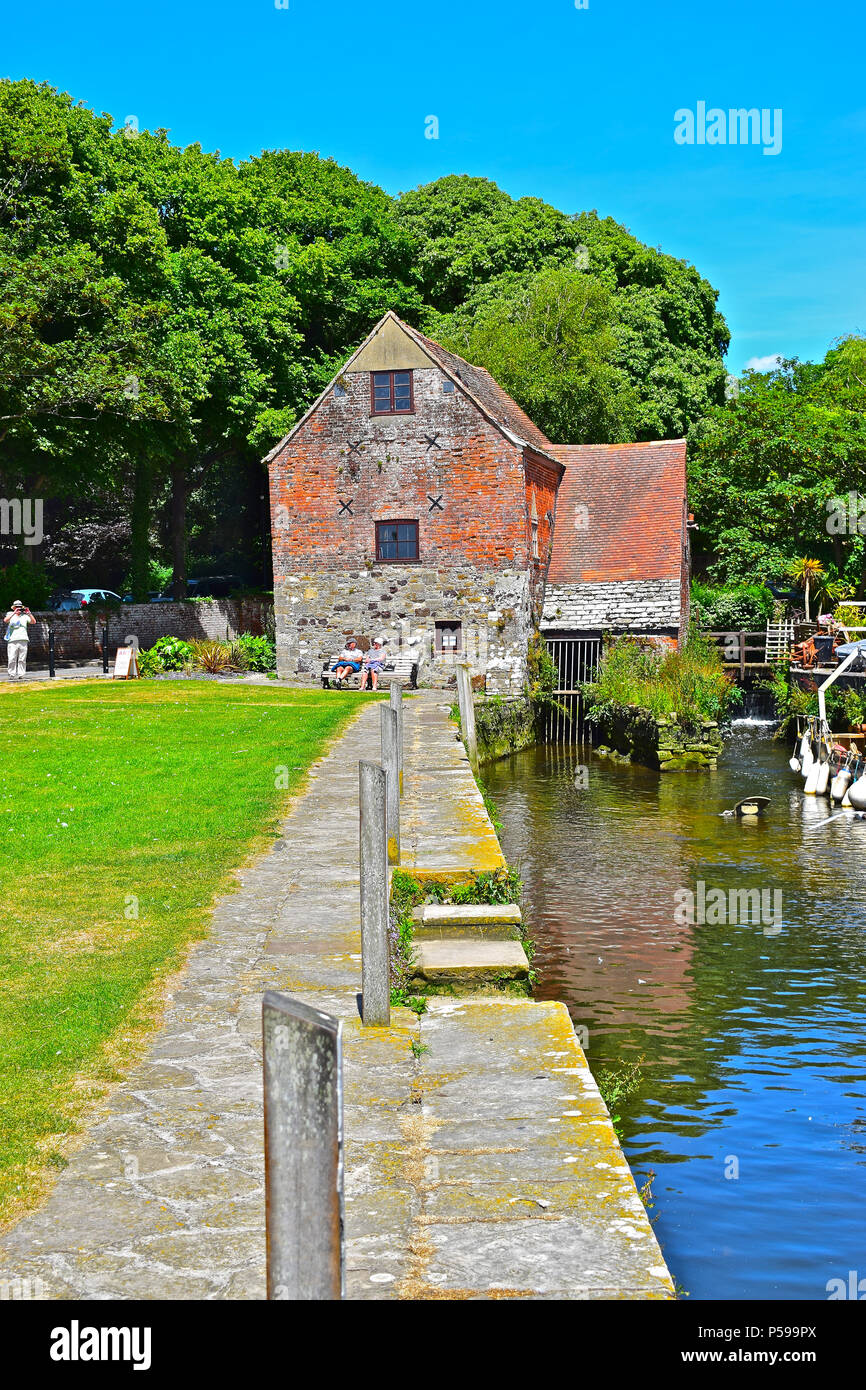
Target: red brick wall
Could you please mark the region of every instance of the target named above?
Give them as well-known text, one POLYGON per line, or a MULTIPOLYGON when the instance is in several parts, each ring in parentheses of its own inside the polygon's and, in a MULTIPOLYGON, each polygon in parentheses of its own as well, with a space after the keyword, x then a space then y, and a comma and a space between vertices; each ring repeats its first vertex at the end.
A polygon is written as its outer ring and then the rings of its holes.
POLYGON ((531 595, 533 608, 536 618, 540 615, 543 603, 545 584, 551 556, 556 512, 556 500, 561 471, 540 456, 528 453, 526 467, 526 490, 527 546, 531 556, 531 529, 533 502, 538 520, 538 559, 531 562, 531 595))
POLYGON ((414 371, 415 415, 371 417, 369 372, 351 374, 343 379, 348 395, 339 399, 331 391, 311 418, 271 463, 270 475, 275 583, 289 573, 358 568, 375 562, 375 521, 418 519, 421 565, 456 567, 463 561, 488 572, 527 568, 530 556, 522 450, 504 437, 461 392, 443 393, 444 373, 433 367, 414 371), (341 503, 351 501, 352 516, 341 510, 341 503), (432 507, 430 498, 441 498, 441 510, 432 507), (357 452, 350 451, 349 442, 360 444, 357 452))

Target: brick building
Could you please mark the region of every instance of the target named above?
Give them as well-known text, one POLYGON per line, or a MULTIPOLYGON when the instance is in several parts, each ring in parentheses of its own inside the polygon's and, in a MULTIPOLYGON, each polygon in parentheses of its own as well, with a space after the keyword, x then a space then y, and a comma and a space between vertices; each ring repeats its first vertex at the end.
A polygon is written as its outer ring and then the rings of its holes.
MULTIPOLYGON (((419 664, 419 681, 440 687, 452 683, 456 661, 466 661, 491 692, 511 693, 523 688, 528 638, 545 613, 548 627, 559 620, 545 596, 551 558, 564 559, 578 532, 559 529, 557 496, 573 468, 572 483, 582 469, 569 450, 554 446, 488 374, 438 345, 388 312, 294 429, 269 454, 278 669, 282 675, 318 671, 326 657, 343 647, 347 637, 385 636, 390 651, 410 653, 419 664)), ((678 629, 683 600, 674 619, 666 577, 661 590, 653 573, 644 592, 649 631, 678 629), (661 592, 665 611, 649 612, 661 592)), ((626 552, 638 537, 626 519, 619 538, 626 552)), ((659 545, 669 569, 670 533, 666 523, 659 545)), ((640 568, 648 552, 642 540, 631 569, 640 568)), ((563 569, 558 608, 571 579, 563 569)), ((684 476, 676 503, 684 516, 684 476)), ((626 466, 619 481, 627 493, 630 480, 626 466)), ((684 566, 681 538, 676 563, 684 566)), ((688 571, 680 569, 680 593, 688 571)))

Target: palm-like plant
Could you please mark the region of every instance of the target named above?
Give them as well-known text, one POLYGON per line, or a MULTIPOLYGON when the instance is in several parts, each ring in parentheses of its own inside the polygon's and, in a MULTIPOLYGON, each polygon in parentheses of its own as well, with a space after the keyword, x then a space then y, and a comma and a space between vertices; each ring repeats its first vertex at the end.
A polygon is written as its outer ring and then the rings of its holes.
POLYGON ((810 593, 818 590, 827 578, 826 572, 822 564, 819 560, 803 557, 795 560, 790 567, 789 572, 793 581, 805 591, 805 610, 806 620, 810 622, 810 593))

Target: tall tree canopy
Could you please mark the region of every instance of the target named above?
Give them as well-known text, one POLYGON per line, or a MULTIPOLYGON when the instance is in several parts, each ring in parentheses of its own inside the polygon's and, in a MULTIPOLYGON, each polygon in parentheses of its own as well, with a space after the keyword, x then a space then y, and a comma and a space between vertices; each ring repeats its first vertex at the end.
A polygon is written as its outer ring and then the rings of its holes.
POLYGON ((819 364, 784 361, 771 373, 746 372, 736 395, 694 427, 690 441, 690 493, 699 525, 698 540, 711 563, 712 577, 722 581, 756 581, 784 574, 796 557, 810 556, 821 560, 846 581, 866 590, 865 514, 860 525, 858 500, 866 471, 866 339, 855 335, 838 342, 819 364), (853 527, 849 493, 854 497, 853 527), (846 499, 843 514, 836 499, 846 499))
MULTIPOLYGON (((571 355, 560 338, 557 353, 565 365, 557 393, 553 377, 541 392, 517 370, 505 385, 558 443, 682 437, 710 405, 724 401, 725 372, 723 357, 731 336, 716 306, 717 292, 692 266, 642 244, 611 218, 600 219, 594 211, 571 217, 535 198, 512 199, 489 180, 452 175, 401 196, 398 208, 418 243, 418 263, 426 300, 433 310, 426 323, 430 332, 496 374, 511 350, 517 325, 528 328, 527 305, 548 302, 554 319, 563 303, 583 294, 588 315, 576 357, 571 355), (575 398, 593 333, 592 374, 600 397, 591 410, 575 398), (573 276, 581 275, 592 284, 580 292, 573 276)), ((543 332, 534 341, 543 361, 547 361, 549 343, 543 332)))
POLYGON ((154 544, 172 560, 176 595, 185 593, 188 535, 204 536, 208 509, 237 508, 238 491, 255 489, 262 455, 305 409, 348 354, 389 307, 491 371, 554 439, 580 442, 678 435, 723 395, 726 328, 715 307, 716 293, 690 266, 647 248, 609 218, 567 215, 535 198, 512 199, 488 180, 455 175, 395 198, 314 153, 271 151, 237 165, 195 145, 180 149, 164 133, 121 129, 44 84, 3 81, 0 85, 0 471, 4 486, 86 501, 113 499, 112 524, 120 536, 116 498, 129 510, 128 559, 137 596, 147 592, 154 544))

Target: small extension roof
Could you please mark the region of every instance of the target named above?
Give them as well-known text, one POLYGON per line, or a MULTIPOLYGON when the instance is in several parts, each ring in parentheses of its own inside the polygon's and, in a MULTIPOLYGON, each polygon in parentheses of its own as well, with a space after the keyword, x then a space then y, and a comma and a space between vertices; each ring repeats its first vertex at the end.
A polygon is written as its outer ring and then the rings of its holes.
POLYGON ((549 585, 582 584, 636 580, 673 580, 681 577, 684 539, 686 483, 686 443, 685 439, 610 445, 549 445, 549 452, 566 466, 558 497, 552 557, 548 577, 549 585))

